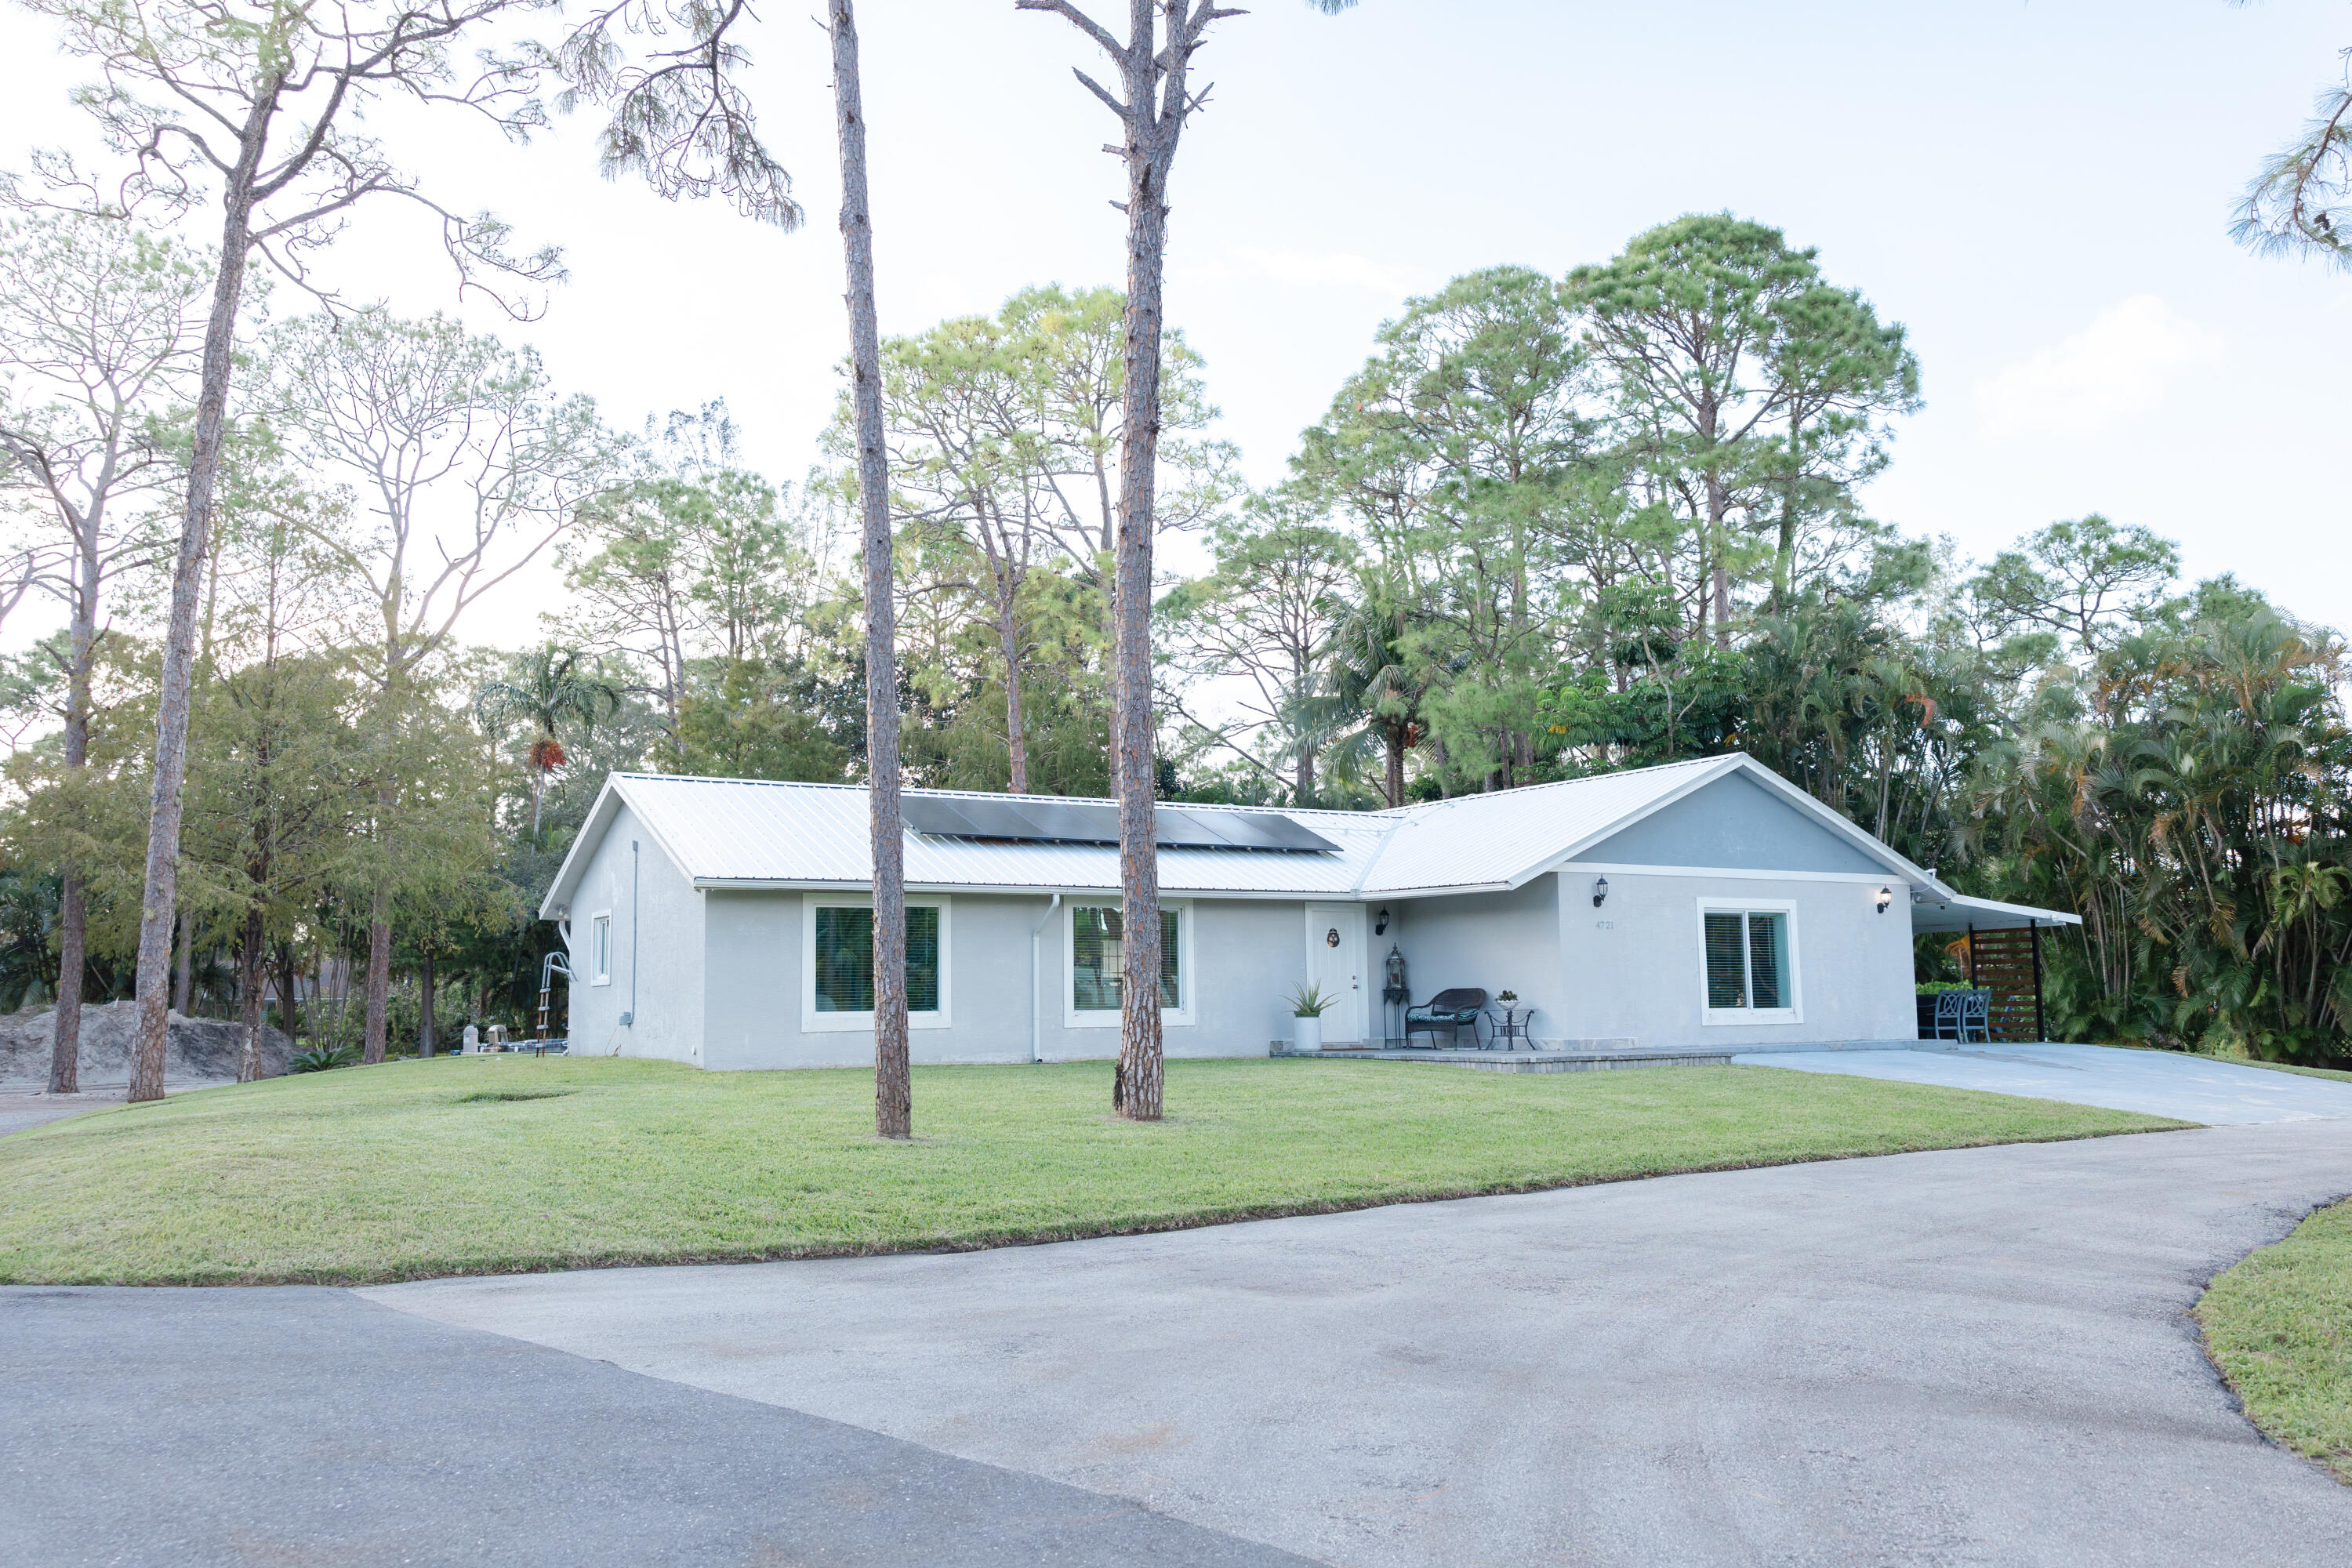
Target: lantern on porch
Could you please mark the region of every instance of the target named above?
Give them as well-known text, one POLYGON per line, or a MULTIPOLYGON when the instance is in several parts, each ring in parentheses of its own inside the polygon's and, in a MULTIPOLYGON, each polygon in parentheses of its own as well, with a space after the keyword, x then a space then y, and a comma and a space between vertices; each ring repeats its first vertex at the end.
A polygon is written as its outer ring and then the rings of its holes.
POLYGON ((1402 1036, 1403 1011, 1409 1005, 1406 963, 1397 946, 1392 944, 1391 952, 1385 960, 1381 997, 1383 1005, 1383 1035, 1385 1039, 1396 1039, 1402 1036), (1391 1007, 1397 1009, 1397 1027, 1392 1031, 1387 1027, 1386 1011, 1391 1007))

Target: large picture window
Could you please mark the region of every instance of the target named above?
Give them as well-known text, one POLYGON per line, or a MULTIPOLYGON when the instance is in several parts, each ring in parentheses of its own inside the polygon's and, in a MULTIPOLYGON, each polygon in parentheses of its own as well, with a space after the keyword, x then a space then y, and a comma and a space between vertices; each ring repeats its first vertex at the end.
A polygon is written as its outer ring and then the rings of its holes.
MULTIPOLYGON (((1122 1004, 1124 948, 1120 908, 1115 904, 1072 903, 1067 908, 1066 956, 1065 1023, 1072 1026, 1118 1026, 1122 1004)), ((1181 1026, 1191 1024, 1190 907, 1181 904, 1162 907, 1160 985, 1163 1024, 1181 1026)))
POLYGON ((1738 904, 1701 900, 1703 1019, 1708 1024, 1769 1024, 1800 1022, 1792 903, 1738 904))
MULTIPOLYGON (((873 1023, 873 914, 870 900, 813 894, 804 899, 803 928, 803 1023, 804 1030, 871 1029, 873 1023)), ((908 898, 906 911, 906 983, 910 1027, 943 1026, 948 1021, 949 906, 945 899, 908 898)))

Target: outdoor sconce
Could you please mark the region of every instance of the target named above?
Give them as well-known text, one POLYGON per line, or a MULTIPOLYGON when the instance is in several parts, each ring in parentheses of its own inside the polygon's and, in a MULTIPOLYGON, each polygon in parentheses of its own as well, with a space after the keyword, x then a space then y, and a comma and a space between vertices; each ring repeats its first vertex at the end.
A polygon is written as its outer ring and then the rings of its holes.
POLYGON ((1883 915, 1887 911, 1894 899, 1893 889, 1887 887, 1882 887, 1875 895, 1876 911, 1883 915))
POLYGON ((1386 934, 1390 922, 1390 910, 1384 907, 1377 911, 1374 934, 1386 934))
POLYGON ((1603 904, 1609 890, 1609 884, 1605 876, 1595 879, 1592 888, 1591 900, 1593 907, 1598 908, 1603 904))

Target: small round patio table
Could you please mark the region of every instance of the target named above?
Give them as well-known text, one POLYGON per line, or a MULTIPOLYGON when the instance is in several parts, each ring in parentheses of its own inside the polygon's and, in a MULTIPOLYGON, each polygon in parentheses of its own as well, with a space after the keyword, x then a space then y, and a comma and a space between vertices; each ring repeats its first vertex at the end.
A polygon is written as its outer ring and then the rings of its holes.
POLYGON ((1502 1007, 1489 1010, 1488 1016, 1494 1029, 1494 1048, 1507 1050, 1514 1048, 1513 1040, 1533 1048, 1528 1028, 1535 1009, 1502 1007))

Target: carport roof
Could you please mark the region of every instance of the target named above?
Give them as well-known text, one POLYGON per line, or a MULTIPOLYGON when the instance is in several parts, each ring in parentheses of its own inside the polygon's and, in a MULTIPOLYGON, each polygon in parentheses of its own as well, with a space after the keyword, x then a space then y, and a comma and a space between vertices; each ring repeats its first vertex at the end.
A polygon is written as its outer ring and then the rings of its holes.
MULTIPOLYGON (((1890 879, 1945 907, 1959 897, 1884 844, 1745 755, 1731 754, 1373 812, 1278 811, 1337 847, 1315 852, 1163 847, 1158 857, 1160 884, 1169 894, 1356 900, 1450 894, 1515 888, 1714 781, 1741 772, 1882 864, 1890 879)), ((867 792, 856 786, 614 773, 608 779, 541 907, 543 919, 567 910, 587 858, 625 805, 671 860, 697 888, 838 888, 871 883, 867 792)), ((919 890, 1108 891, 1119 886, 1118 849, 1106 845, 977 840, 908 831, 904 837, 906 884, 919 890)), ((960 792, 907 790, 908 799, 1009 799, 960 792)), ((1265 814, 1265 808, 1183 805, 1189 815, 1265 814)), ((2048 922, 2072 918, 2046 911, 2030 911, 2048 922)))
POLYGON ((2079 915, 1965 896, 1934 883, 1913 889, 1912 923, 1915 932, 1953 932, 2027 928, 2033 925, 2082 924, 2079 915))

